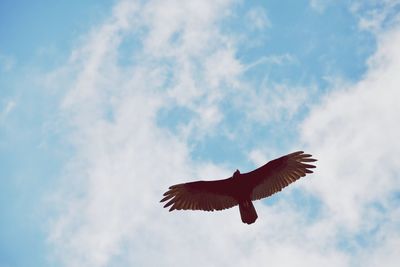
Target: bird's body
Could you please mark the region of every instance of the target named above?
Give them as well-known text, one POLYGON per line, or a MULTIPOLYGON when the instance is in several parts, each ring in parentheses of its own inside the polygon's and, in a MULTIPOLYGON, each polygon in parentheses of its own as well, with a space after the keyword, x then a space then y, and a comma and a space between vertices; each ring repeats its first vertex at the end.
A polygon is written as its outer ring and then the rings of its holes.
POLYGON ((281 190, 288 185, 308 173, 312 173, 311 169, 316 167, 307 163, 317 161, 310 156, 302 151, 298 151, 271 161, 257 169, 247 173, 241 174, 237 169, 232 176, 226 179, 210 181, 198 181, 174 185, 169 188, 161 202, 168 201, 164 207, 170 207, 170 211, 177 210, 201 210, 210 211, 226 209, 238 205, 243 223, 249 224, 254 223, 258 216, 252 203, 252 201, 267 197, 281 190))

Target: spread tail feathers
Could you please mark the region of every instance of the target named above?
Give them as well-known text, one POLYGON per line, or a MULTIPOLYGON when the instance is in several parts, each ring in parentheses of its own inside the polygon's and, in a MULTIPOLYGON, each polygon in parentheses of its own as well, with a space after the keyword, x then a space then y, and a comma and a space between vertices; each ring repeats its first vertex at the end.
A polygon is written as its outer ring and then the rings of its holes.
POLYGON ((249 200, 239 203, 239 207, 241 218, 243 223, 251 224, 255 222, 258 217, 258 216, 252 202, 249 200))

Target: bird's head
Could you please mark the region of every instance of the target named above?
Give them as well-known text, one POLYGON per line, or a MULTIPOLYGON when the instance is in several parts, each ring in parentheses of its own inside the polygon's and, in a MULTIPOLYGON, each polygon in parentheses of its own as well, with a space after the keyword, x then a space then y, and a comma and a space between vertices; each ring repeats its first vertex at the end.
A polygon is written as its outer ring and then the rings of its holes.
POLYGON ((237 169, 233 174, 232 178, 239 178, 240 174, 240 171, 237 169))

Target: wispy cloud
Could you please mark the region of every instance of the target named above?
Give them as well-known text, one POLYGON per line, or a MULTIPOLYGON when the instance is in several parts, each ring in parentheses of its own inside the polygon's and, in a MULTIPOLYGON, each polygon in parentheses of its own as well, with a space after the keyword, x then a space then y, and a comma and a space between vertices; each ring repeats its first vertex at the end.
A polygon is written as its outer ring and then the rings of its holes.
POLYGON ((359 28, 373 32, 377 34, 386 28, 390 27, 399 23, 399 19, 397 15, 400 4, 400 0, 387 0, 379 1, 375 0, 363 1, 357 1, 352 1, 351 10, 355 15, 359 17, 359 28))
MULTIPOLYGON (((400 108, 396 101, 400 96, 399 88, 400 80, 396 74, 400 67, 400 51, 396 45, 400 40, 400 28, 397 27, 379 36, 378 49, 374 56, 369 59, 369 68, 363 79, 355 84, 341 90, 333 92, 325 97, 324 101, 314 109, 303 125, 303 139, 320 159, 319 166, 319 178, 307 186, 307 190, 317 195, 320 200, 327 206, 330 219, 354 235, 363 235, 369 242, 368 246, 372 246, 370 255, 362 255, 366 258, 377 257, 381 261, 387 261, 388 266, 393 262, 394 244, 399 242, 398 229, 399 225, 398 216, 399 200, 392 197, 400 191, 400 181, 398 177, 400 147, 397 138, 400 134, 400 128, 397 122, 399 118, 400 108), (375 252, 375 245, 385 248, 375 252), (392 256, 390 260, 385 257, 385 253, 392 256), (388 251, 381 254, 382 250, 388 251)), ((365 264, 369 266, 375 265, 366 260, 365 264)), ((356 246, 363 246, 363 242, 359 241, 356 246)))
POLYGON ((4 121, 6 118, 15 107, 16 106, 16 102, 13 100, 8 100, 10 101, 5 101, 4 106, 0 114, 0 122, 4 121))
POLYGON ((309 3, 310 7, 316 11, 320 13, 324 12, 324 11, 332 1, 330 0, 310 0, 309 3))
POLYGON ((251 29, 252 28, 258 30, 262 30, 268 27, 271 27, 271 23, 269 19, 268 18, 267 14, 263 7, 255 7, 246 12, 246 18, 251 29))
MULTIPOLYGON (((188 265, 193 266, 224 265, 247 266, 264 264, 266 260, 273 266, 354 266, 360 258, 365 265, 386 256, 387 261, 397 258, 392 246, 398 243, 397 235, 390 235, 397 226, 398 212, 388 198, 399 185, 395 175, 399 163, 395 155, 400 150, 396 142, 387 142, 399 135, 394 114, 400 114, 395 102, 399 82, 396 73, 400 61, 398 51, 392 38, 398 39, 398 29, 379 36, 380 48, 370 61, 368 74, 356 84, 333 93, 315 107, 303 125, 302 140, 319 159, 317 176, 306 177, 307 181, 299 181, 302 198, 316 197, 323 209, 317 216, 308 216, 309 208, 296 204, 294 194, 298 186, 283 192, 285 199, 279 199, 273 206, 256 203, 261 219, 250 228, 243 227, 236 208, 220 213, 169 213, 161 209, 158 201, 163 192, 170 184, 198 178, 208 179, 229 177, 232 173, 227 167, 192 159, 191 151, 195 138, 214 131, 219 131, 226 115, 226 105, 239 112, 253 125, 270 119, 284 121, 294 115, 308 99, 307 91, 299 86, 266 83, 259 89, 241 76, 248 69, 236 56, 236 37, 221 30, 221 24, 229 15, 236 3, 229 1, 154 1, 144 2, 122 1, 116 5, 110 18, 91 32, 74 51, 60 73, 71 81, 61 109, 72 129, 70 138, 75 146, 76 154, 68 167, 60 194, 57 198, 58 213, 51 225, 49 240, 54 246, 57 259, 66 266, 107 266, 114 265, 165 266, 188 265), (183 107, 191 112, 187 124, 174 134, 157 124, 158 114, 168 107, 183 107), (372 232, 375 226, 379 228, 378 235, 388 238, 374 254, 366 255, 354 235, 372 232), (343 235, 356 244, 354 253, 350 253, 337 244, 344 241, 343 235), (380 212, 381 207, 397 211, 392 214, 380 212), (378 222, 387 217, 390 223, 382 227, 378 222), (365 218, 376 218, 372 223, 365 218), (376 204, 378 208, 367 208, 376 204)), ((263 150, 244 151, 256 164, 265 159, 263 150)))
POLYGON ((9 55, 3 54, 0 51, 0 70, 3 72, 7 72, 13 69, 16 63, 15 58, 9 55))
MULTIPOLYGON (((158 201, 163 189, 177 177, 224 176, 226 171, 209 164, 193 164, 188 153, 188 145, 177 136, 172 136, 157 126, 156 121, 157 111, 166 105, 178 105, 187 107, 194 112, 193 131, 204 131, 212 127, 219 112, 216 103, 220 96, 217 87, 222 83, 230 84, 241 65, 236 63, 228 44, 216 27, 220 14, 226 11, 230 3, 226 1, 202 1, 182 3, 173 1, 150 1, 142 5, 124 1, 117 5, 111 18, 89 35, 81 47, 73 52, 68 67, 75 81, 64 101, 63 108, 75 130, 73 141, 77 148, 77 155, 71 173, 67 174, 67 185, 71 186, 71 177, 78 177, 77 184, 82 195, 76 196, 74 187, 67 187, 72 192, 64 191, 66 201, 61 203, 60 215, 54 223, 50 238, 61 252, 58 257, 68 266, 103 266, 109 264, 114 257, 142 265, 151 264, 173 265, 175 257, 168 252, 182 246, 187 241, 176 236, 178 222, 176 217, 160 212, 158 201), (132 57, 134 64, 120 67, 118 50, 124 38, 135 38, 134 45, 125 56, 132 57), (208 72, 210 63, 214 65, 216 72, 208 72), (215 57, 220 60, 212 62, 215 57), (133 248, 135 256, 130 253, 133 248)), ((182 253, 180 261, 189 263, 193 258, 182 253)), ((194 230, 182 224, 179 229, 188 233, 194 230)), ((193 222, 195 218, 187 218, 193 222)))

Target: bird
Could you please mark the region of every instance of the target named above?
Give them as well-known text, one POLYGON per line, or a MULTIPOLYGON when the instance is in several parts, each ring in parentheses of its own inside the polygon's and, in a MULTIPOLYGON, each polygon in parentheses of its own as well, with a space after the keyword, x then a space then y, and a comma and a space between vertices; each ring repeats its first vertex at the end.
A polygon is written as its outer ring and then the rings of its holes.
POLYGON ((309 164, 316 161, 311 154, 306 154, 302 151, 297 151, 275 159, 254 170, 247 173, 241 173, 237 168, 231 177, 219 180, 203 181, 203 180, 172 185, 164 194, 160 202, 167 202, 164 206, 164 208, 170 207, 168 211, 181 210, 191 210, 218 211, 230 208, 238 205, 242 222, 246 224, 252 224, 257 220, 258 216, 252 201, 259 200, 270 196, 280 191, 290 184, 309 173, 313 173, 312 169, 317 166, 309 164))

